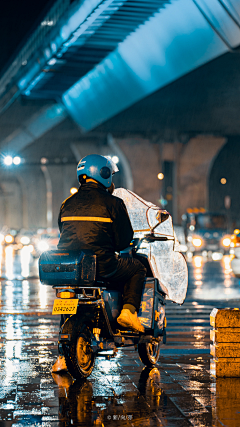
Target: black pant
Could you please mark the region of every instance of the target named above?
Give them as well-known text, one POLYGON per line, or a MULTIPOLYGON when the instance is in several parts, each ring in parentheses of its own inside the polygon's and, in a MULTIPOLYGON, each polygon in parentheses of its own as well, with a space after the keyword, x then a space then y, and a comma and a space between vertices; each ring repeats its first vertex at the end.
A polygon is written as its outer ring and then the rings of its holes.
POLYGON ((117 268, 111 273, 105 276, 101 275, 101 277, 109 282, 109 288, 113 289, 118 290, 123 293, 123 304, 130 304, 134 306, 138 313, 140 306, 143 286, 145 279, 147 271, 141 262, 135 258, 119 258, 118 261, 117 268))
MULTIPOLYGON (((140 306, 143 286, 146 276, 147 270, 144 266, 138 259, 134 258, 126 258, 118 258, 117 265, 113 272, 105 276, 103 274, 97 278, 106 280, 106 278, 109 283, 109 289, 116 290, 122 292, 123 296, 123 304, 130 304, 134 306, 138 313, 140 306)), ((63 324, 68 316, 66 315, 61 315, 60 328, 63 324)), ((102 272, 104 268, 104 263, 101 267, 102 272)))

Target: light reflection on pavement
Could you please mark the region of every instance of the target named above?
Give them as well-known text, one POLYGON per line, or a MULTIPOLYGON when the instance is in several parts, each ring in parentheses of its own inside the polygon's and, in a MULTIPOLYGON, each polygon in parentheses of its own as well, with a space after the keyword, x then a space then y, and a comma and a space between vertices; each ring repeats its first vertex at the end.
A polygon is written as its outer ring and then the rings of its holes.
POLYGON ((240 425, 238 402, 240 379, 216 379, 211 376, 209 370, 209 329, 209 314, 213 307, 239 306, 239 280, 232 276, 229 257, 225 257, 219 262, 208 261, 200 257, 194 257, 189 266, 189 287, 186 301, 182 307, 168 302, 166 311, 168 323, 167 332, 168 343, 163 346, 159 363, 152 369, 145 369, 138 357, 138 353, 131 348, 120 350, 115 358, 110 360, 98 358, 92 374, 86 381, 76 382, 68 374, 56 375, 51 373, 51 368, 57 356, 57 347, 59 316, 51 316, 55 292, 48 286, 41 285, 37 277, 37 261, 32 262, 29 252, 15 254, 13 250, 9 249, 1 258, 0 307, 0 427, 18 426, 57 426, 61 427, 70 426, 156 426, 182 427, 191 425, 200 426, 227 426, 231 427, 240 425), (226 395, 229 401, 226 407, 226 395))
POLYGON ((187 299, 208 300, 213 300, 240 299, 240 294, 239 279, 235 278, 232 273, 231 266, 231 262, 232 256, 226 255, 219 261, 211 261, 201 256, 194 256, 191 263, 189 263, 189 285, 187 299))

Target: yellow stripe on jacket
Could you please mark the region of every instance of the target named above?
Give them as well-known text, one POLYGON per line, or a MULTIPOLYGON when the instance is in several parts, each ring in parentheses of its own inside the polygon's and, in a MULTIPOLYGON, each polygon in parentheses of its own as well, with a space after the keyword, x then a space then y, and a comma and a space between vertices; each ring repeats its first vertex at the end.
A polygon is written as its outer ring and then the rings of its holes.
POLYGON ((102 222, 106 222, 111 223, 113 222, 111 218, 98 217, 94 217, 76 216, 73 216, 69 217, 63 217, 61 218, 61 222, 68 221, 85 221, 102 222))

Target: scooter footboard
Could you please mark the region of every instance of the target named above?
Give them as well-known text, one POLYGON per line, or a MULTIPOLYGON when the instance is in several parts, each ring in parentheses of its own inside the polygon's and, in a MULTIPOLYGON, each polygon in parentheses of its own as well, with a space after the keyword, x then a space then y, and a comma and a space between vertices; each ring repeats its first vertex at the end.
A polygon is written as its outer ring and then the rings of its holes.
POLYGON ((138 315, 139 319, 143 326, 147 329, 153 329, 155 337, 161 335, 163 335, 164 327, 165 310, 164 307, 165 303, 164 300, 164 296, 159 291, 158 280, 154 278, 147 278, 145 282, 142 294, 141 306, 138 315))

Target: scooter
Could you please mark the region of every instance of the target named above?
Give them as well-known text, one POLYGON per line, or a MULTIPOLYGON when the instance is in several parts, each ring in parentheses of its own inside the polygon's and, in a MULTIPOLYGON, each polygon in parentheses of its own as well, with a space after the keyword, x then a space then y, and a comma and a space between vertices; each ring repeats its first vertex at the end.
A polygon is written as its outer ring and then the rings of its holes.
POLYGON ((119 291, 111 289, 107 281, 99 281, 96 276, 96 255, 90 251, 47 251, 42 254, 39 261, 39 271, 40 281, 47 285, 51 285, 56 291, 57 298, 54 302, 53 314, 62 314, 62 325, 60 329, 58 345, 59 354, 64 356, 69 373, 76 379, 87 378, 91 373, 94 367, 95 358, 99 356, 114 357, 120 347, 136 346, 139 356, 144 365, 151 367, 155 365, 159 358, 161 343, 166 343, 166 331, 165 300, 170 298, 177 303, 182 303, 185 297, 187 286, 186 277, 187 273, 186 264, 176 251, 177 257, 173 257, 173 274, 164 274, 159 276, 159 269, 171 260, 170 247, 172 252, 176 239, 169 214, 155 206, 144 201, 133 193, 123 189, 118 189, 117 194, 125 201, 132 224, 136 226, 136 219, 138 229, 134 229, 135 233, 129 248, 121 252, 118 256, 127 257, 136 257, 147 267, 147 276, 142 294, 141 306, 138 316, 145 329, 145 333, 136 333, 120 326, 117 322, 122 306, 122 296, 119 291), (166 223, 164 233, 155 233, 156 228, 166 223), (181 285, 176 293, 176 278, 182 279, 181 285), (145 217, 141 215, 141 208, 145 213, 145 217), (164 251, 164 244, 168 245, 168 249, 164 251), (159 249, 162 256, 158 256, 159 249), (144 223, 147 217, 147 225, 144 223))

